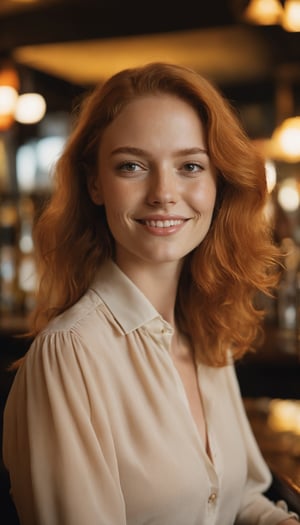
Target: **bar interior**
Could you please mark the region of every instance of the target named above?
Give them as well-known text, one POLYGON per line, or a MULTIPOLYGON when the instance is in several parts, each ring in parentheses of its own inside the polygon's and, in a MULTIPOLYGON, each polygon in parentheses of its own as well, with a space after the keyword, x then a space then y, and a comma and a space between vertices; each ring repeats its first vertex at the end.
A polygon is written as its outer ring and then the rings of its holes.
MULTIPOLYGON (((20 336, 27 331, 27 317, 34 305, 36 284, 32 235, 33 223, 52 190, 51 167, 64 145, 72 125, 72 112, 85 92, 120 69, 156 60, 176 62, 193 68, 213 81, 229 99, 236 110, 247 132, 265 159, 269 195, 266 210, 277 243, 285 255, 280 284, 273 297, 259 296, 257 300, 266 310, 263 342, 258 348, 236 363, 236 370, 247 413, 260 448, 273 474, 273 482, 270 493, 274 499, 284 499, 293 511, 300 513, 300 1, 266 2, 267 9, 260 10, 260 0, 211 0, 207 2, 185 0, 184 4, 166 1, 162 11, 161 2, 70 0, 2 0, 0 4, 0 366, 0 400, 2 413, 14 375, 8 368, 11 362, 24 355, 31 341, 20 336), (294 3, 292 15, 287 9, 294 3)), ((10 516, 5 523, 11 525, 18 523, 10 502, 7 474, 1 461, 0 470, 1 515, 10 516)))

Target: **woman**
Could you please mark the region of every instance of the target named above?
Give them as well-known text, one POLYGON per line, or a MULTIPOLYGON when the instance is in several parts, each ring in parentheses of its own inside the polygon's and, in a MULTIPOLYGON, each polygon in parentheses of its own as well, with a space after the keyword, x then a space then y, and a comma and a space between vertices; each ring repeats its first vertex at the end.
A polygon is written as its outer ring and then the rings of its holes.
POLYGON ((270 474, 260 454, 246 419, 232 364, 256 339, 261 314, 252 306, 255 291, 267 292, 275 283, 276 252, 263 219, 266 188, 263 163, 241 129, 233 113, 216 89, 193 71, 169 64, 152 64, 118 73, 91 94, 81 111, 79 120, 57 165, 54 193, 36 227, 35 236, 41 282, 33 322, 34 343, 19 368, 5 409, 4 458, 10 474, 12 494, 22 525, 214 525, 294 524, 297 520, 261 495, 270 484, 270 474))

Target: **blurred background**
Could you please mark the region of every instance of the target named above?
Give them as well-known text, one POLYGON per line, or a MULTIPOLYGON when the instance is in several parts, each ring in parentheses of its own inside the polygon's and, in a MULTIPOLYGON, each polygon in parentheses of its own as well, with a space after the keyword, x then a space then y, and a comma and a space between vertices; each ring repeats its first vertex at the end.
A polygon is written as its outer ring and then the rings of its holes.
MULTIPOLYGON (((10 362, 24 354, 30 342, 16 337, 27 329, 26 317, 34 305, 35 274, 32 237, 32 226, 44 201, 51 193, 52 185, 51 176, 52 168, 72 128, 73 113, 85 93, 97 83, 102 82, 118 70, 156 60, 167 61, 191 67, 215 83, 235 108, 245 129, 265 159, 269 192, 266 214, 274 231, 274 239, 282 249, 285 263, 279 288, 273 298, 260 297, 256 300, 268 309, 264 326, 264 341, 259 351, 244 358, 236 367, 243 397, 252 422, 260 437, 260 443, 278 479, 293 479, 292 504, 299 505, 300 494, 300 257, 300 0, 185 0, 181 2, 165 0, 145 2, 130 0, 0 0, 0 314, 1 406, 3 408, 13 375, 6 370, 10 362), (272 429, 273 450, 259 424, 268 421, 264 428, 272 429), (280 453, 284 458, 285 470, 277 471, 280 453)), ((291 483, 284 483, 285 490, 291 490, 291 483)))

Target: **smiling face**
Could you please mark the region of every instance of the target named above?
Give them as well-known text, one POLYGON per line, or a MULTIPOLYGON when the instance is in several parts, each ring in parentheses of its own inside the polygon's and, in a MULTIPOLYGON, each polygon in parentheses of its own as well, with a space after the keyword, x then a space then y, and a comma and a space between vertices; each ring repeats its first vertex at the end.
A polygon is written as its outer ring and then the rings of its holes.
POLYGON ((89 187, 92 200, 97 204, 104 204, 108 224, 115 241, 116 262, 123 269, 135 266, 172 263, 177 266, 182 264, 184 257, 202 242, 210 226, 216 197, 216 174, 207 154, 203 126, 195 109, 180 98, 171 95, 159 94, 138 98, 128 104, 105 130, 100 143, 97 174, 91 179, 89 187))

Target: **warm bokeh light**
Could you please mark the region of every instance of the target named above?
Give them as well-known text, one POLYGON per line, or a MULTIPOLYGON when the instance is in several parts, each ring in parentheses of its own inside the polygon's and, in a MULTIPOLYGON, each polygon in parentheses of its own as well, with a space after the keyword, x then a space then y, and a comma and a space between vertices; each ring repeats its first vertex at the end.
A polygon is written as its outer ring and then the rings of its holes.
POLYGON ((251 0, 249 4, 244 13, 245 19, 250 22, 261 25, 270 25, 277 24, 280 20, 282 13, 282 6, 278 0, 251 0))
POLYGON ((15 88, 10 86, 0 86, 0 130, 5 130, 10 127, 14 120, 14 113, 18 98, 18 94, 15 88))
POLYGON ((289 162, 296 162, 300 160, 300 116, 288 118, 284 120, 282 124, 276 128, 272 136, 271 143, 272 151, 275 158, 289 162))
POLYGON ((10 114, 14 113, 18 97, 18 93, 17 93, 16 89, 10 86, 0 86, 0 115, 3 115, 10 114))
POLYGON ((40 2, 40 0, 11 0, 15 3, 25 4, 28 3, 26 4, 31 4, 40 2))
POLYGON ((282 147, 287 153, 289 155, 300 155, 300 117, 294 119, 290 119, 286 122, 282 128, 280 139, 282 147))
POLYGON ((4 61, 4 62, 0 64, 0 130, 4 131, 10 127, 14 121, 14 113, 18 96, 18 92, 20 85, 19 77, 16 70, 8 61, 4 61))
POLYGON ((280 185, 278 192, 278 201, 283 210, 288 212, 292 212, 296 211, 299 207, 300 203, 299 184, 295 178, 286 178, 280 185))
POLYGON ((285 2, 283 15, 282 18, 282 25, 285 30, 293 32, 297 32, 300 31, 300 0, 286 0, 285 2))
POLYGON ((269 424, 273 430, 283 432, 291 432, 300 435, 300 401, 294 401, 287 400, 273 399, 270 403, 269 409, 270 409, 268 421, 269 424))
POLYGON ((18 91, 20 87, 20 81, 18 73, 14 66, 9 62, 8 61, 4 61, 4 63, 0 63, 0 86, 9 86, 13 87, 16 91, 18 91))
POLYGON ((46 112, 46 103, 44 98, 42 95, 35 93, 25 93, 27 94, 20 95, 17 101, 16 109, 15 114, 15 118, 19 123, 26 124, 32 124, 40 121, 44 116, 46 112))

